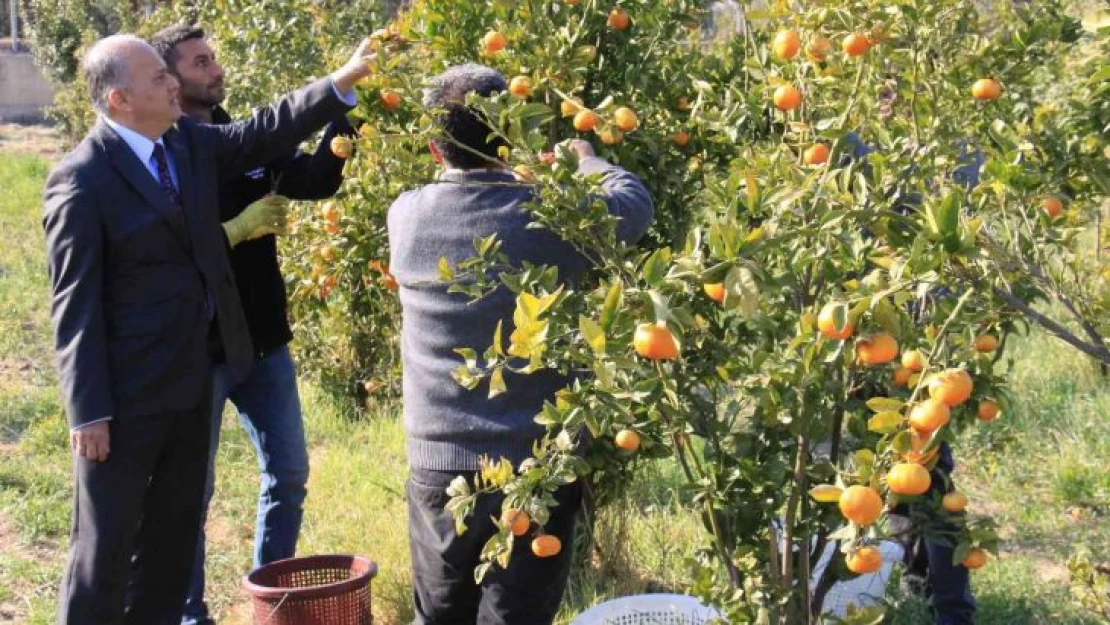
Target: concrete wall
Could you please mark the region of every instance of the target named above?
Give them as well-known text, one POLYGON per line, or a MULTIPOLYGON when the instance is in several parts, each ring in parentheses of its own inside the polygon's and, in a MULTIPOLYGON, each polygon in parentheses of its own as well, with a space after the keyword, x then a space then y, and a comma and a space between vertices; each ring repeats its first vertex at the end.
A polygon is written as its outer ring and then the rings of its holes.
POLYGON ((0 121, 14 122, 29 121, 41 121, 44 116, 44 109, 53 103, 53 90, 48 82, 33 62, 31 54, 0 52, 0 121))

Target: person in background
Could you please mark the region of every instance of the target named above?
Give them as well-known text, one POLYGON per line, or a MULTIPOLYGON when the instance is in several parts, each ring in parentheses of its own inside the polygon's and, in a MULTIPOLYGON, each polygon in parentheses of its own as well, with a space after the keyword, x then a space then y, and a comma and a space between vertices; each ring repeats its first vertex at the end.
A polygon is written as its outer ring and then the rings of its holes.
MULTIPOLYGON (((246 379, 234 385, 225 366, 216 367, 214 378, 210 444, 204 506, 206 516, 215 485, 215 461, 225 403, 230 399, 255 448, 261 472, 253 561, 255 567, 294 556, 303 514, 309 465, 295 369, 287 343, 292 339, 285 286, 278 261, 276 236, 270 234, 237 244, 229 255, 254 348, 254 362, 246 379)), ((342 113, 327 126, 315 154, 292 151, 239 176, 222 182, 219 187, 220 219, 226 222, 237 218, 247 206, 272 194, 296 200, 320 200, 334 195, 342 183, 344 160, 331 153, 330 142, 335 136, 356 134, 342 113)), ((181 85, 179 99, 183 113, 194 122, 226 126, 234 121, 221 105, 226 96, 225 73, 201 28, 183 24, 162 29, 150 41, 181 85)), ((206 536, 202 524, 183 621, 184 625, 212 623, 204 597, 206 536)))
MULTIPOLYGON (((938 625, 972 625, 977 606, 971 589, 969 569, 953 561, 955 549, 953 545, 917 533, 910 527, 906 547, 906 569, 902 577, 902 585, 905 592, 922 595, 930 601, 938 625)), ((986 161, 979 147, 969 140, 959 145, 960 155, 957 166, 950 174, 951 180, 969 191, 979 184, 979 171, 986 161)), ((951 446, 943 440, 938 447, 937 461, 931 472, 931 489, 921 497, 925 499, 941 496, 947 492, 955 466, 951 446)), ((874 150, 856 132, 850 132, 843 138, 841 164, 856 160, 865 160, 874 150)), ((917 194, 907 194, 895 209, 905 212, 916 210, 923 199, 917 194)), ((896 509, 892 514, 903 519, 919 511, 911 511, 905 504, 896 509)), ((889 117, 892 112, 890 102, 884 102, 880 115, 889 117)), ((947 297, 951 295, 947 289, 938 289, 930 295, 934 297, 947 297)), ((949 530, 955 529, 934 518, 939 527, 949 530)), ((920 514, 931 514, 931 508, 921 507, 920 514)), ((909 527, 910 521, 906 519, 896 524, 909 527)))

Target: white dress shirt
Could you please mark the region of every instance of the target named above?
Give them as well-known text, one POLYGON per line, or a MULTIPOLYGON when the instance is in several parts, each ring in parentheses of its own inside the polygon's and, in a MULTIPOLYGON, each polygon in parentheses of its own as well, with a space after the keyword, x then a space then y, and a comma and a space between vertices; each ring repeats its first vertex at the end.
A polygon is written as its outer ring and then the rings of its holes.
POLYGON ((172 181, 175 189, 180 189, 173 156, 164 144, 162 138, 155 141, 103 115, 102 120, 115 131, 145 166, 156 182, 160 182, 157 167, 157 162, 153 155, 156 144, 162 145, 169 169, 172 181))

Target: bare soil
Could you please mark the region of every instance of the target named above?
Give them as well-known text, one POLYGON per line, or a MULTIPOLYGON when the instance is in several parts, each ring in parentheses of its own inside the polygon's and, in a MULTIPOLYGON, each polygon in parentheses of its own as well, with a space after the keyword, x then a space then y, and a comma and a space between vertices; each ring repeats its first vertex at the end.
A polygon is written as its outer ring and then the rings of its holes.
POLYGON ((63 142, 57 130, 48 125, 28 125, 0 123, 0 151, 21 152, 35 154, 53 160, 59 158, 63 152, 62 148, 63 142))

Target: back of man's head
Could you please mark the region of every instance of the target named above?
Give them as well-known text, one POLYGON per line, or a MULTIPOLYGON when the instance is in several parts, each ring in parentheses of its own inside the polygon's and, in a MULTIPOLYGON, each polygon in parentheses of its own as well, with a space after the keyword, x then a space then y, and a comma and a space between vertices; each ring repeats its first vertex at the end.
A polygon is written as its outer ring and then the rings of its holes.
POLYGON ((506 143, 499 137, 490 137, 493 130, 489 121, 479 112, 465 104, 468 94, 474 93, 485 98, 507 89, 507 82, 502 74, 496 70, 479 64, 469 63, 452 67, 432 80, 432 86, 425 91, 423 105, 437 112, 437 123, 442 134, 433 141, 448 166, 469 169, 494 166, 499 160, 498 149, 506 143))
POLYGON ((198 26, 187 24, 177 24, 160 30, 150 39, 150 43, 165 62, 170 71, 176 72, 176 63, 179 57, 177 49, 178 44, 188 40, 205 39, 205 31, 198 26))

